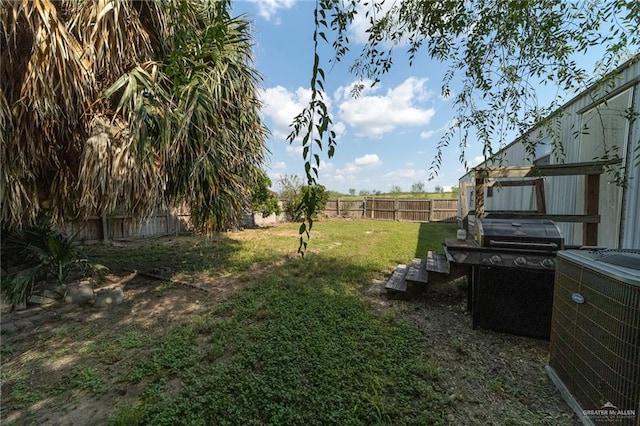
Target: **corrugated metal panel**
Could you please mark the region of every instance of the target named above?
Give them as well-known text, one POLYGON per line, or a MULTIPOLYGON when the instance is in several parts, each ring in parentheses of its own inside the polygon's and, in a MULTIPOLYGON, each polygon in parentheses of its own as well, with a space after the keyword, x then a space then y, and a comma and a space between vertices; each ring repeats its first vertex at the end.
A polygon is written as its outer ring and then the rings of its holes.
MULTIPOLYGON (((640 154, 640 120, 636 119, 633 124, 630 135, 627 163, 628 176, 627 181, 627 186, 623 200, 623 217, 621 229, 621 248, 640 248, 640 164, 639 166, 640 158, 636 156, 640 154)), ((634 104, 636 112, 640 110, 640 85, 635 85, 634 104)))

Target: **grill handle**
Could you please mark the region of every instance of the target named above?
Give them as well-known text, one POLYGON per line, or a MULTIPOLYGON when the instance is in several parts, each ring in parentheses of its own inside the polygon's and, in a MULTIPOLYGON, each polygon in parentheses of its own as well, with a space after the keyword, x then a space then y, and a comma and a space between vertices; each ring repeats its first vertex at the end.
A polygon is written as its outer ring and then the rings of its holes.
POLYGON ((557 249, 558 245, 555 243, 546 243, 524 242, 500 241, 490 240, 489 243, 490 246, 499 247, 525 248, 529 248, 531 249, 535 248, 544 249, 557 249))

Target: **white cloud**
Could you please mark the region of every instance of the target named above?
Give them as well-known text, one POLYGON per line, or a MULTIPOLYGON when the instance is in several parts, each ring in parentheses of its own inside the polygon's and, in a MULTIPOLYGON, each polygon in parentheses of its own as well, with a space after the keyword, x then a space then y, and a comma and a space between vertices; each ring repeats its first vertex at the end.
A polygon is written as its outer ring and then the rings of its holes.
POLYGON ((301 158, 303 152, 303 148, 301 144, 296 143, 287 145, 285 149, 287 153, 289 153, 293 155, 301 158))
POLYGON ((336 136, 337 141, 338 140, 343 136, 346 134, 346 125, 342 122, 337 122, 332 126, 331 130, 335 131, 336 136))
POLYGON ((382 164, 382 162, 376 154, 365 154, 364 156, 356 158, 353 162, 346 163, 344 168, 338 170, 338 173, 351 175, 355 174, 359 172, 364 168, 372 168, 378 166, 382 164))
POLYGON ((319 171, 326 173, 330 173, 334 171, 334 167, 333 163, 324 161, 325 160, 321 160, 320 162, 319 171))
POLYGON ((468 162, 468 166, 470 167, 474 167, 485 161, 485 160, 484 156, 480 155, 481 156, 476 156, 468 162))
POLYGON ((420 133, 420 138, 423 139, 427 139, 437 133, 437 130, 428 130, 420 133))
POLYGON ((467 166, 466 170, 463 164, 455 170, 461 174, 465 174, 471 169, 477 166, 483 162, 485 161, 485 157, 481 155, 473 157, 471 160, 468 160, 466 166, 467 166))
POLYGON ((420 133, 420 138, 423 139, 427 139, 434 135, 434 134, 449 130, 450 129, 454 127, 458 127, 460 123, 458 119, 456 118, 446 123, 441 127, 437 129, 429 130, 424 131, 420 133))
POLYGON ((260 97, 264 105, 263 111, 263 115, 271 120, 271 124, 270 128, 272 135, 275 139, 285 139, 291 131, 290 126, 294 119, 303 109, 310 99, 311 95, 311 90, 299 87, 294 93, 281 86, 277 86, 263 90, 260 97))
POLYGON ((271 169, 277 170, 282 169, 286 169, 286 163, 283 161, 279 161, 277 162, 276 162, 271 165, 271 169))
POLYGON ((379 158, 376 154, 367 154, 363 156, 355 159, 354 164, 357 166, 373 166, 381 164, 381 162, 379 158))
POLYGON ((422 107, 419 103, 430 99, 433 95, 426 87, 427 78, 421 79, 410 77, 398 86, 389 89, 382 95, 376 95, 382 88, 381 86, 367 87, 363 90, 359 97, 353 98, 350 93, 353 84, 347 87, 342 87, 334 93, 339 103, 338 111, 339 117, 355 129, 356 135, 378 138, 401 127, 427 125, 435 114, 435 109, 422 107))
POLYGON ((384 180, 390 180, 392 184, 396 181, 405 181, 408 179, 412 179, 414 183, 416 180, 421 181, 426 180, 427 176, 426 170, 422 169, 408 169, 405 168, 389 172, 383 175, 384 180))
MULTIPOLYGON (((254 4, 257 6, 259 15, 269 21, 271 21, 280 9, 286 9, 290 8, 295 4, 295 0, 248 0, 249 2, 254 4)), ((279 24, 279 19, 278 21, 276 17, 276 23, 279 24)))

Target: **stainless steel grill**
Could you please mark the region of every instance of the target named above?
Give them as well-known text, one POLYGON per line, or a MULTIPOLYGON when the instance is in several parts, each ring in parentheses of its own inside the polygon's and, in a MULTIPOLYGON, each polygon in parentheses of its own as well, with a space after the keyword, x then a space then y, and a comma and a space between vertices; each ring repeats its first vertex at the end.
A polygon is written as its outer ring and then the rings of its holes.
POLYGON ((469 266, 470 271, 468 307, 472 314, 474 328, 485 328, 515 334, 548 339, 550 331, 556 251, 564 249, 564 240, 558 228, 552 221, 532 219, 514 221, 502 219, 477 219, 475 225, 476 231, 475 240, 446 239, 445 251, 450 261, 469 266))

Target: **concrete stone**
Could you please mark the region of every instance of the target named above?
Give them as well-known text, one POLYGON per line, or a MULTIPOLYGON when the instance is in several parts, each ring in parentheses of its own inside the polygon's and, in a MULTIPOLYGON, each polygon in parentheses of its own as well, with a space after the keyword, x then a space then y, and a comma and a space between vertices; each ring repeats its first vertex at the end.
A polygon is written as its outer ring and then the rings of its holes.
POLYGON ((95 301, 93 306, 99 308, 107 306, 113 304, 121 304, 124 299, 124 290, 120 287, 116 287, 114 288, 106 289, 102 289, 97 292, 95 301))
POLYGON ((92 287, 81 282, 80 284, 73 285, 69 285, 66 292, 65 301, 68 303, 72 303, 80 305, 88 304, 92 302, 94 298, 94 291, 92 287))
POLYGON ((46 297, 39 295, 31 295, 28 299, 28 303, 40 305, 49 305, 57 302, 56 301, 56 300, 46 297))
POLYGON ((13 305, 7 301, 6 300, 1 294, 0 297, 0 314, 6 314, 12 312, 13 308, 13 305))
POLYGON ((33 316, 29 318, 29 320, 36 324, 40 323, 44 323, 56 318, 58 315, 57 313, 53 311, 43 310, 38 313, 38 314, 33 316))
POLYGON ((42 294, 45 298, 51 299, 58 300, 62 299, 64 296, 64 291, 60 292, 49 289, 45 289, 42 294))
POLYGON ((21 330, 24 329, 32 328, 34 325, 32 321, 25 319, 21 320, 15 321, 15 326, 19 329, 21 330))
POLYGON ((0 326, 0 332, 3 334, 13 334, 17 332, 18 330, 17 326, 12 322, 3 322, 0 326))

